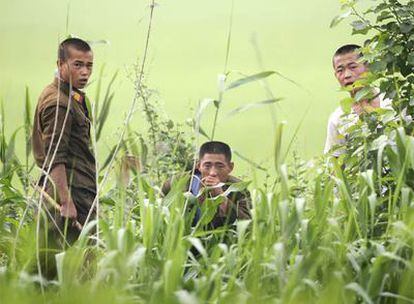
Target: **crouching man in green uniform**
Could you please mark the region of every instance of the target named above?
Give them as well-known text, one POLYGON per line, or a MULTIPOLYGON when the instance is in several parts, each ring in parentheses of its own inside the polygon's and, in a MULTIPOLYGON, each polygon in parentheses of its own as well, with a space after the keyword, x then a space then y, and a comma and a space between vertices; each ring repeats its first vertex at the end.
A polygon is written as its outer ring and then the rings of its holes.
MULTIPOLYGON (((240 182, 240 180, 230 175, 234 167, 234 163, 231 160, 232 154, 229 146, 223 142, 215 141, 205 142, 200 148, 198 163, 188 186, 192 194, 198 197, 198 202, 200 206, 205 202, 206 196, 211 197, 223 196, 231 185, 240 182)), ((209 225, 213 228, 216 228, 227 224, 231 224, 237 219, 250 219, 251 200, 250 193, 245 190, 230 192, 224 199, 217 208, 215 215, 209 225)), ((201 212, 201 208, 197 206, 193 223, 194 227, 202 216, 201 212)), ((162 192, 166 195, 170 191, 172 181, 170 180, 163 185, 162 192)))
POLYGON ((59 45, 58 54, 58 72, 53 82, 44 89, 39 98, 34 118, 32 140, 34 157, 37 165, 41 168, 40 189, 44 186, 46 192, 43 196, 50 197, 59 204, 59 210, 53 211, 45 200, 44 206, 48 208, 55 221, 49 221, 49 231, 48 242, 71 244, 79 236, 80 228, 84 223, 90 211, 93 219, 94 212, 91 208, 96 195, 96 178, 95 159, 91 149, 90 129, 91 119, 84 92, 81 91, 87 84, 92 72, 93 62, 93 53, 87 42, 77 38, 68 38, 59 45), (66 236, 66 241, 61 237, 63 232, 66 236))

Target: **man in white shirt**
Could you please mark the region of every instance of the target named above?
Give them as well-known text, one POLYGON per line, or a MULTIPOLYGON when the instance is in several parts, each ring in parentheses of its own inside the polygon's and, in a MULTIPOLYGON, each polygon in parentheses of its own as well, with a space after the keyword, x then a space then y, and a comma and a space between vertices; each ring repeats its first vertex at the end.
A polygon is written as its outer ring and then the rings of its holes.
MULTIPOLYGON (((345 114, 342 108, 339 107, 330 115, 327 128, 327 136, 324 150, 324 154, 330 152, 331 155, 337 157, 343 153, 343 151, 336 149, 332 149, 336 146, 345 143, 347 130, 350 126, 356 123, 360 114, 368 108, 386 108, 390 106, 390 100, 384 100, 380 94, 378 94, 372 99, 361 100, 352 104, 351 113, 345 114)), ((348 44, 339 48, 335 53, 333 57, 333 62, 334 74, 341 86, 350 88, 350 94, 353 99, 361 87, 355 86, 355 82, 363 77, 368 70, 367 64, 362 61, 361 58, 360 46, 353 44, 348 44)))

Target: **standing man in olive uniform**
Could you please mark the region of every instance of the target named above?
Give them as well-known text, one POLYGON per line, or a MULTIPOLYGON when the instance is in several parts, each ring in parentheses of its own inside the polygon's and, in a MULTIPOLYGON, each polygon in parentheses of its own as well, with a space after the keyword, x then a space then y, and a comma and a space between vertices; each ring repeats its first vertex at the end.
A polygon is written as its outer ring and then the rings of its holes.
MULTIPOLYGON (((57 66, 58 72, 53 82, 44 89, 39 98, 35 114, 32 138, 34 157, 37 165, 41 168, 42 172, 40 187, 46 182, 46 191, 60 206, 60 212, 55 212, 55 219, 59 229, 63 232, 67 220, 66 240, 70 243, 76 240, 79 235, 80 229, 72 224, 77 222, 83 225, 90 211, 96 195, 96 172, 94 155, 91 149, 90 127, 91 123, 90 113, 87 106, 85 94, 81 91, 87 84, 92 72, 93 62, 93 53, 87 42, 77 38, 68 38, 59 45, 57 66)), ((49 229, 59 230, 55 227, 49 227, 49 229)), ((95 214, 92 210, 92 219, 95 214)))

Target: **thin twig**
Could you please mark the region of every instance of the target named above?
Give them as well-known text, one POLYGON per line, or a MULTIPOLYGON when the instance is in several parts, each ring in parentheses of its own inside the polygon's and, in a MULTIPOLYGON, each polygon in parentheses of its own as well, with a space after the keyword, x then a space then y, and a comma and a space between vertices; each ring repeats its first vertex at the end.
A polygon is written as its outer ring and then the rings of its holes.
MULTIPOLYGON (((228 64, 230 49, 233 23, 234 1, 235 0, 232 0, 232 4, 231 9, 229 20, 229 27, 228 31, 226 49, 226 53, 224 66, 223 75, 227 76, 228 64)), ((216 109, 214 117, 212 131, 211 140, 215 139, 214 138, 217 122, 219 110, 223 99, 223 93, 224 88, 220 87, 219 88, 219 94, 217 103, 215 103, 216 107, 216 109)), ((225 78, 223 81, 225 82, 225 78)))
MULTIPOLYGON (((136 90, 132 103, 128 112, 122 128, 120 136, 113 154, 109 162, 108 167, 99 186, 99 189, 102 189, 105 184, 107 180, 113 163, 118 153, 128 126, 134 112, 135 107, 138 100, 140 96, 139 94, 139 90, 136 90)), ((149 47, 149 43, 152 26, 153 14, 155 6, 155 0, 151 0, 149 22, 147 32, 145 45, 143 57, 139 75, 138 76, 135 83, 135 87, 140 88, 142 82, 148 51, 149 47)), ((99 200, 98 196, 96 196, 89 211, 88 215, 84 224, 84 228, 89 221, 93 211, 99 200)))
MULTIPOLYGON (((36 250, 37 266, 39 275, 41 276, 40 253, 39 243, 40 225, 40 211, 42 207, 44 192, 47 183, 47 179, 49 175, 60 144, 61 140, 63 136, 63 132, 66 126, 67 120, 69 113, 71 104, 72 84, 72 79, 70 79, 69 90, 69 99, 68 104, 62 126, 56 146, 49 163, 43 183, 42 188, 40 189, 44 190, 40 193, 39 201, 38 202, 36 230, 36 250)), ((59 101, 60 91, 60 79, 58 79, 58 94, 56 110, 55 117, 54 128, 52 134, 52 141, 50 142, 49 151, 53 145, 53 141, 57 126, 59 101)), ((44 294, 44 289, 42 284, 41 286, 42 294, 44 294)), ((47 163, 46 157, 44 163, 42 167, 47 163)))

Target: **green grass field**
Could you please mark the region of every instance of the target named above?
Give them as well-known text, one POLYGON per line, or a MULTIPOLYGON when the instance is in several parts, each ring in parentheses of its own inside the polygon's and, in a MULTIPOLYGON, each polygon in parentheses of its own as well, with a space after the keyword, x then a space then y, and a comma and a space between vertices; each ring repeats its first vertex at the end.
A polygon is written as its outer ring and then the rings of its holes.
MULTIPOLYGON (((263 0, 258 3, 244 0, 234 2, 234 16, 228 69, 249 75, 264 70, 274 70, 297 82, 301 87, 296 86, 278 76, 267 78, 270 88, 275 96, 284 98, 276 109, 278 120, 287 120, 286 140, 290 140, 299 122, 306 115, 294 146, 301 156, 307 158, 321 154, 324 142, 326 123, 330 112, 336 107, 341 96, 331 68, 331 55, 340 44, 357 41, 358 37, 351 37, 349 26, 345 23, 333 29, 328 28, 332 18, 340 12, 340 5, 335 1, 322 0, 308 1, 285 1, 263 0), (252 41, 256 41, 262 60, 260 64, 252 41)), ((32 109, 43 87, 52 80, 55 67, 57 43, 69 33, 90 40, 108 40, 108 45, 99 44, 94 46, 95 56, 95 80, 102 65, 106 65, 105 79, 109 80, 115 70, 121 71, 114 88, 116 93, 113 108, 104 131, 104 141, 109 144, 113 143, 116 136, 114 131, 119 125, 132 100, 133 89, 127 73, 142 54, 148 13, 148 3, 144 1, 123 1, 121 5, 108 1, 44 1, 40 4, 32 1, 4 1, 0 2, 1 17, 0 22, 0 95, 5 103, 7 131, 11 132, 22 120, 22 115, 25 85, 30 87, 32 109)), ((178 122, 194 115, 193 109, 202 98, 217 96, 217 75, 223 72, 231 1, 216 0, 204 1, 183 0, 179 1, 160 1, 155 10, 147 72, 147 84, 156 91, 169 116, 178 122)), ((230 143, 233 148, 257 162, 266 162, 271 156, 273 133, 269 109, 265 107, 252 110, 227 119, 222 114, 218 130, 218 138, 230 143)), ((254 83, 224 97, 223 114, 242 104, 266 99, 266 93, 261 83, 254 83)), ((132 123, 139 131, 143 129, 142 116, 136 112, 132 123)), ((205 129, 211 129, 212 114, 208 112, 202 124, 205 129)), ((248 166, 241 161, 237 161, 238 173, 245 174, 248 166)), ((93 82, 87 92, 93 100, 95 90, 93 82)), ((240 76, 235 73, 229 77, 235 79, 240 76)))

